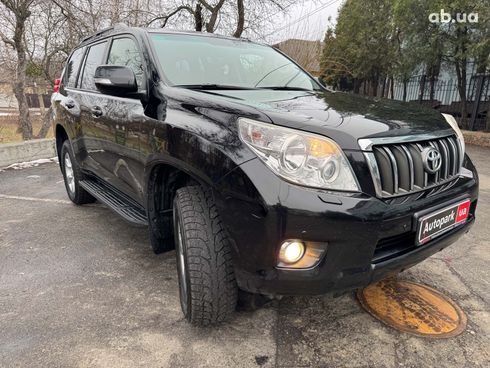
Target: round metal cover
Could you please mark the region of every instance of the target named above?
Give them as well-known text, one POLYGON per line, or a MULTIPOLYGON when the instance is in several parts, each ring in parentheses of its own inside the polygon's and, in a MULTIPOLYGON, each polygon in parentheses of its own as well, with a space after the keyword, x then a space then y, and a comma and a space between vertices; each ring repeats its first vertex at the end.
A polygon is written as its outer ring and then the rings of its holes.
POLYGON ((388 278, 358 291, 357 296, 363 308, 376 318, 388 325, 402 331, 417 335, 438 338, 443 338, 456 336, 465 330, 467 319, 461 308, 448 298, 430 287, 394 278, 388 278))

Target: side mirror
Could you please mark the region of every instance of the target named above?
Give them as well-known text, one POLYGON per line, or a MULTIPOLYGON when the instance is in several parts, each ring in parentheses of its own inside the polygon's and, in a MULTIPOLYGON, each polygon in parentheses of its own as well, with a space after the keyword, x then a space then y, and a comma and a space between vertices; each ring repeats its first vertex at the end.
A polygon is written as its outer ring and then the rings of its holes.
POLYGON ((101 92, 105 94, 120 96, 136 93, 138 90, 135 74, 131 69, 125 66, 111 65, 101 65, 96 68, 94 79, 96 88, 101 92))

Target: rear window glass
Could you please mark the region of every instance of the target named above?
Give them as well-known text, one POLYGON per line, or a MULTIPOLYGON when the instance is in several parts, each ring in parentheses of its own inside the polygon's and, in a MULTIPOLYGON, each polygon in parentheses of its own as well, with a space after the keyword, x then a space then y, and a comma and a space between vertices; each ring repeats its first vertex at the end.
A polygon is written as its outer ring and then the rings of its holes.
POLYGON ((64 78, 64 84, 68 87, 75 88, 76 86, 77 78, 78 74, 85 50, 87 48, 83 47, 75 50, 72 55, 66 66, 64 78))
POLYGON ((95 71, 97 67, 103 64, 103 59, 105 48, 107 41, 91 46, 88 52, 85 63, 81 83, 81 88, 89 90, 96 90, 94 81, 94 77, 95 71))

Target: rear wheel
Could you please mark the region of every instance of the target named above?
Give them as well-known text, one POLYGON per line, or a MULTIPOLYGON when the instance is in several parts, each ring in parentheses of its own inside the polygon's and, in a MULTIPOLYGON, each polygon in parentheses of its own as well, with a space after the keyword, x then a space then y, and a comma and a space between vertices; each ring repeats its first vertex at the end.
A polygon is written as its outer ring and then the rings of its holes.
POLYGON ((69 140, 65 140, 62 146, 60 160, 66 190, 69 197, 72 202, 79 205, 94 202, 96 199, 87 192, 79 185, 79 181, 82 180, 83 176, 77 163, 74 158, 69 140))
POLYGON ((181 307, 186 319, 194 325, 209 325, 223 322, 231 316, 235 309, 237 301, 237 287, 234 275, 231 253, 231 246, 232 242, 220 219, 210 190, 197 186, 179 188, 174 199, 174 229, 181 307))

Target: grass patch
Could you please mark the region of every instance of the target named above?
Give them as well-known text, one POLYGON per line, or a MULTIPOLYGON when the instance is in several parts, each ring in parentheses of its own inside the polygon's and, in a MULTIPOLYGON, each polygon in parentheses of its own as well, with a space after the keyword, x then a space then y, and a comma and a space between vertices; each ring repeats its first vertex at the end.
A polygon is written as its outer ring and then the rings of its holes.
MULTIPOLYGON (((0 116, 0 144, 5 143, 22 142, 22 134, 18 130, 19 127, 18 122, 18 116, 13 114, 12 115, 0 116)), ((33 134, 36 135, 40 131, 42 124, 41 120, 41 116, 37 115, 31 114, 31 120, 33 128, 33 134)), ((54 137, 53 130, 51 126, 45 138, 50 138, 54 137)))

